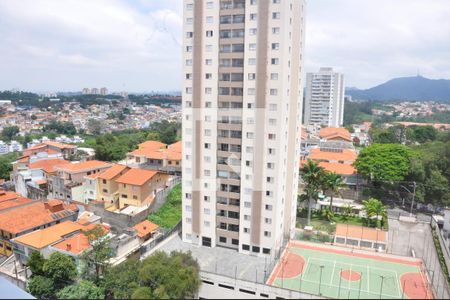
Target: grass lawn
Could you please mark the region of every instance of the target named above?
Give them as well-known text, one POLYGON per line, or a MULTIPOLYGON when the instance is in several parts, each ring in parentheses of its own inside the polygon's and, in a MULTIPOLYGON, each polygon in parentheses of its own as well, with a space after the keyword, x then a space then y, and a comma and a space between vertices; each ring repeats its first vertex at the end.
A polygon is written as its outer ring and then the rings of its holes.
MULTIPOLYGON (((322 216, 320 211, 312 212, 311 219, 311 226, 316 230, 322 231, 331 234, 335 232, 337 223, 342 224, 346 224, 359 226, 370 227, 375 227, 373 223, 368 226, 366 218, 354 217, 349 217, 348 216, 346 220, 342 215, 335 214, 331 222, 326 219, 322 216)), ((298 214, 297 221, 297 228, 304 228, 307 224, 307 211, 303 210, 298 214)), ((387 219, 384 223, 383 229, 387 230, 387 219)))
POLYGON ((165 229, 171 229, 177 225, 181 221, 182 215, 182 211, 181 207, 182 203, 181 196, 181 183, 172 189, 169 193, 166 201, 162 207, 157 211, 153 213, 148 216, 148 220, 156 224, 165 229))

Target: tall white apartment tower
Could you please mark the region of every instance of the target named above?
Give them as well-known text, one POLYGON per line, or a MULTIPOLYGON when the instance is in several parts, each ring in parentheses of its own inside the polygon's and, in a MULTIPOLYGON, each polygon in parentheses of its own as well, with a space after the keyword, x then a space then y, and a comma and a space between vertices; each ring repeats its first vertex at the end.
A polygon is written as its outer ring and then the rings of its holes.
POLYGON ((329 127, 340 127, 343 125, 344 105, 345 88, 344 85, 344 78, 343 74, 333 72, 333 68, 322 68, 316 73, 307 73, 305 99, 305 110, 304 123, 307 125, 313 124, 322 125, 329 127))
POLYGON ((304 36, 304 13, 305 5, 303 0, 184 0, 183 53, 183 218, 183 241, 208 247, 222 246, 235 249, 243 253, 258 255, 271 255, 278 251, 283 243, 293 236, 295 226, 300 140, 301 106, 303 79, 302 75, 304 36))

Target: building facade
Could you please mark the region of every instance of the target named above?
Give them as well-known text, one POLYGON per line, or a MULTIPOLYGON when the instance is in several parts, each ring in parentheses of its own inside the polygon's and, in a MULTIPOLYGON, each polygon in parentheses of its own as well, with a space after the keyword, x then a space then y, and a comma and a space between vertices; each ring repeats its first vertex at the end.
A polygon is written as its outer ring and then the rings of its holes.
POLYGON ((302 73, 304 38, 304 0, 290 0, 257 1, 253 0, 184 0, 183 76, 184 80, 183 93, 183 241, 209 247, 221 246, 235 249, 243 253, 261 255, 274 253, 293 235, 295 224, 300 140, 301 106, 303 79, 302 73))
POLYGON ((329 127, 340 127, 343 125, 344 105, 344 97, 345 93, 344 78, 343 74, 334 72, 332 68, 322 68, 316 73, 308 73, 306 77, 305 106, 304 124, 308 125, 312 124, 321 125, 329 127))

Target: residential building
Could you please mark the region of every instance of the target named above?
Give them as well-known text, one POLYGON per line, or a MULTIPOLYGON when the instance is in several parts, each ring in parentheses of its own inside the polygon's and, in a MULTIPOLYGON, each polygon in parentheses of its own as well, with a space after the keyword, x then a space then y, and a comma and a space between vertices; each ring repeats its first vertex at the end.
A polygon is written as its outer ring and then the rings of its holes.
POLYGON ((107 88, 103 87, 101 88, 100 89, 100 95, 103 95, 104 96, 108 94, 108 92, 107 88))
POLYGON ((319 72, 313 73, 308 73, 306 77, 305 105, 304 124, 316 124, 331 127, 339 127, 343 125, 344 105, 344 92, 345 94, 344 78, 343 74, 334 72, 332 68, 320 68, 319 72))
POLYGON ((51 141, 46 141, 40 144, 24 150, 23 155, 25 156, 36 155, 41 152, 46 152, 50 154, 59 153, 61 153, 65 159, 69 159, 70 157, 76 153, 77 147, 78 146, 51 141))
POLYGON ((9 145, 4 142, 5 141, 0 141, 0 154, 4 154, 9 153, 9 145))
POLYGON ((89 160, 91 161, 77 162, 70 162, 72 163, 56 167, 56 174, 48 179, 48 183, 49 193, 52 198, 61 199, 67 201, 83 199, 84 189, 80 188, 84 181, 86 176, 99 173, 111 167, 111 163, 95 160, 89 160))
POLYGON ((145 241, 150 239, 154 237, 157 233, 159 228, 159 226, 153 223, 148 220, 145 220, 135 225, 133 228, 135 230, 138 237, 141 241, 145 241))
POLYGON ((99 174, 97 178, 97 183, 98 187, 96 200, 100 200, 105 202, 105 207, 112 205, 117 206, 119 199, 119 183, 115 181, 117 179, 127 172, 130 168, 124 165, 116 164, 109 169, 99 174))
POLYGON ((147 141, 138 145, 139 148, 127 154, 127 159, 130 164, 138 166, 141 168, 164 171, 177 174, 181 173, 182 147, 182 142, 180 141, 170 145, 168 145, 155 141, 147 141))
POLYGON ((59 200, 51 200, 47 202, 36 201, 38 202, 30 202, 23 205, 0 211, 0 255, 10 256, 12 253, 12 245, 10 241, 12 239, 39 229, 43 229, 68 220, 77 220, 78 208, 73 204, 65 204, 59 200))
POLYGON ((141 207, 151 204, 155 197, 157 192, 165 188, 169 176, 165 174, 155 171, 131 168, 115 180, 118 185, 118 196, 119 194, 118 208, 121 209, 128 207, 128 206, 141 207))
POLYGON ((17 207, 28 204, 32 202, 32 200, 24 197, 15 192, 3 190, 0 190, 0 213, 5 210, 8 210, 14 208, 12 207, 17 207))
POLYGON ((255 1, 236 0, 218 1, 204 1, 184 0, 183 53, 183 184, 183 242, 210 247, 222 246, 232 248, 247 254, 260 255, 276 253, 284 243, 294 234, 297 191, 303 85, 302 66, 304 39, 304 16, 305 2, 301 0, 255 1))

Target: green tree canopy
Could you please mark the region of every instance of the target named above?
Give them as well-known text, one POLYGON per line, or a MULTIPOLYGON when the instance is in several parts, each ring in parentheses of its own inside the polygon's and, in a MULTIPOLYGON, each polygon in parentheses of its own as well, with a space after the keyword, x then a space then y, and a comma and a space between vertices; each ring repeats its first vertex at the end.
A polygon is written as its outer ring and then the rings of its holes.
POLYGON ((44 257, 37 251, 33 251, 30 255, 27 262, 27 265, 32 273, 33 276, 42 275, 44 274, 43 269, 43 268, 45 261, 44 257))
POLYGON ((62 289, 56 293, 57 298, 62 299, 104 299, 105 297, 104 292, 102 288, 98 287, 93 283, 82 279, 79 283, 67 286, 62 289))
POLYGON ((16 136, 20 131, 19 127, 17 126, 11 126, 7 127, 4 127, 1 134, 3 138, 4 139, 8 141, 12 140, 12 138, 16 136))
POLYGON ((361 174, 375 182, 382 181, 402 181, 408 173, 410 168, 410 160, 414 153, 406 146, 398 144, 373 144, 363 149, 360 153, 354 164, 357 169, 359 174, 361 174))
POLYGON ((54 298, 55 290, 54 283, 52 279, 37 275, 39 276, 36 276, 32 277, 28 283, 28 291, 35 297, 39 299, 49 299, 54 298))
POLYGON ((70 256, 57 252, 55 252, 50 255, 49 259, 44 262, 43 268, 43 272, 45 276, 53 280, 56 287, 59 288, 66 285, 71 283, 77 275, 77 269, 74 260, 70 256))

